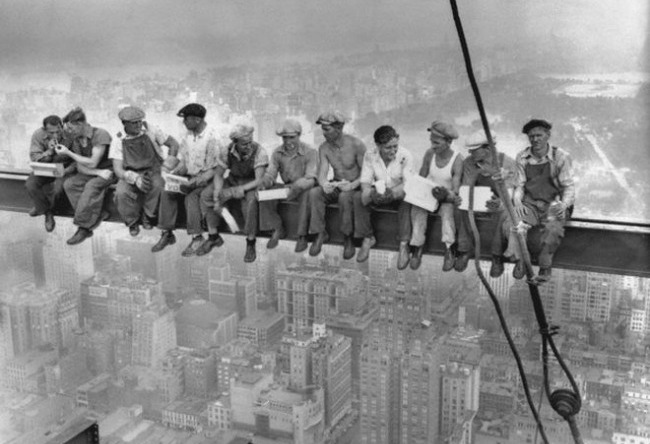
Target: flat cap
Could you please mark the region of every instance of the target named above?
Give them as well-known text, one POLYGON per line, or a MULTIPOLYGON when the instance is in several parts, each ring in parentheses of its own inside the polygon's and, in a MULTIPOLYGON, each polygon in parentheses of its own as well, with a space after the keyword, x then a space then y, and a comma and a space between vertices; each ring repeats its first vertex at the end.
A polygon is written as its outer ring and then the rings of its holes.
POLYGON ((451 139, 458 139, 459 135, 456 129, 450 124, 444 122, 438 121, 433 121, 429 128, 426 129, 433 134, 446 138, 451 139))
POLYGON ((291 119, 286 119, 280 127, 276 131, 277 136, 294 136, 302 134, 302 129, 301 125, 298 121, 291 119))
MULTIPOLYGON (((490 145, 487 138, 485 132, 481 131, 477 131, 466 138, 465 142, 465 146, 471 151, 481 147, 485 145, 490 145)), ((495 144, 497 139, 496 135, 492 132, 492 139, 495 144)))
POLYGON ((126 122, 137 121, 145 119, 145 112, 140 108, 136 106, 126 106, 118 112, 118 117, 121 121, 126 122))
POLYGON ((178 111, 177 116, 180 117, 188 117, 192 116, 202 118, 204 118, 207 112, 205 107, 197 103, 191 103, 186 105, 178 111))
POLYGON ((244 124, 240 123, 235 125, 232 129, 229 135, 230 139, 235 140, 249 136, 253 134, 254 130, 253 126, 248 124, 244 124))
POLYGON ((524 125, 522 129, 522 133, 526 134, 531 130, 534 128, 540 127, 549 130, 552 128, 552 124, 545 120, 541 119, 532 119, 524 125))
POLYGON ((319 115, 318 119, 316 120, 316 124, 320 125, 325 124, 330 125, 336 123, 345 123, 347 119, 345 117, 341 112, 337 111, 328 111, 319 115))

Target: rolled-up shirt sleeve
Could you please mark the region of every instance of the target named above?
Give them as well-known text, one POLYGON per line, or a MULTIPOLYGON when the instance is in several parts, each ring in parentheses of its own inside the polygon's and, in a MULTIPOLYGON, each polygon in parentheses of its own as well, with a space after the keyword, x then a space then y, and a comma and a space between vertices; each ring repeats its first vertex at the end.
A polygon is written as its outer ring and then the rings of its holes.
POLYGON ((563 153, 562 155, 558 155, 559 158, 557 167, 558 169, 558 182, 562 190, 562 201, 568 206, 573 205, 575 200, 575 183, 572 160, 568 154, 563 153))
POLYGON ((123 160, 123 152, 122 139, 118 138, 113 141, 113 142, 110 147, 109 152, 109 158, 115 160, 123 160))
POLYGON ((361 171, 360 178, 360 183, 371 185, 374 181, 375 176, 374 172, 372 155, 368 150, 364 155, 361 171))
POLYGON ((220 146, 219 145, 217 156, 216 163, 217 161, 217 166, 219 166, 226 170, 229 168, 228 161, 228 153, 231 148, 232 144, 233 143, 229 144, 224 144, 220 146))
POLYGON ((30 161, 35 162, 52 162, 52 156, 48 154, 44 154, 47 149, 45 140, 39 136, 38 132, 35 132, 32 136, 30 144, 30 161))
POLYGON ((269 157, 265 149, 260 145, 255 158, 254 164, 254 168, 263 167, 265 167, 269 165, 269 157))
POLYGON ((526 174, 525 169, 527 162, 525 155, 525 151, 517 155, 515 163, 514 180, 514 186, 517 188, 523 188, 526 182, 526 174))

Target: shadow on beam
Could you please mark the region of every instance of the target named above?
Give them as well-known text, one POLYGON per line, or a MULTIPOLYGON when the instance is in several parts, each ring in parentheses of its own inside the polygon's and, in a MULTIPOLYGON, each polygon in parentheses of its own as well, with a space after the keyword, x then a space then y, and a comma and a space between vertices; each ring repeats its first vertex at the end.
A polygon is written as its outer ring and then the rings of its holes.
MULTIPOLYGON (((572 219, 567 225, 565 238, 555 257, 554 267, 605 273, 650 277, 650 224, 639 224, 599 221, 583 219, 572 219)), ((0 211, 28 212, 32 205, 24 186, 25 174, 15 173, 0 173, 0 211)), ((396 212, 388 210, 374 212, 372 219, 377 240, 376 249, 397 251, 398 243, 396 238, 397 216, 396 212)), ((444 246, 440 240, 441 226, 440 219, 435 215, 430 217, 425 253, 439 255, 444 254, 444 246)), ((287 238, 295 240, 297 224, 295 205, 290 203, 282 203, 279 207, 280 214, 285 223, 287 238)), ((330 244, 343 244, 343 235, 338 229, 338 209, 334 205, 327 210, 327 223, 330 228, 330 244)), ((489 259, 489 246, 492 234, 488 220, 478 214, 477 223, 481 237, 481 250, 485 259, 489 259)), ((107 199, 107 205, 111 215, 110 221, 121 223, 111 195, 107 199)), ((72 216, 72 210, 67 202, 62 202, 58 207, 57 216, 72 216)), ((181 204, 180 208, 179 228, 184 228, 184 217, 181 204)), ((535 239, 534 229, 531 233, 531 252, 535 255, 533 247, 535 239)), ((261 233, 262 238, 270 233, 261 233)), ((228 231, 224 224, 222 231, 228 231)))

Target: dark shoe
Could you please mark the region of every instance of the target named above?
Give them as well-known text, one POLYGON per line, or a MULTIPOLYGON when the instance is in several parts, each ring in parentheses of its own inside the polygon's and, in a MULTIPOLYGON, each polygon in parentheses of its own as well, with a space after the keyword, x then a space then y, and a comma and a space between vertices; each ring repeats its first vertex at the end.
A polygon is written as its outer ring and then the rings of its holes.
POLYGON ((445 272, 449 271, 453 268, 454 268, 456 258, 455 257, 453 249, 448 247, 445 252, 444 257, 442 270, 445 272))
POLYGON ((519 280, 523 278, 524 277, 526 273, 524 264, 522 260, 518 260, 515 265, 513 269, 513 276, 514 278, 519 280))
POLYGON ((55 226, 55 220, 53 214, 49 212, 45 214, 45 228, 47 232, 51 232, 54 230, 55 226))
POLYGON ((496 255, 492 257, 492 263, 489 274, 491 275, 489 276, 493 278, 497 278, 499 277, 503 274, 504 270, 503 260, 502 260, 501 256, 496 256, 496 255))
POLYGON ((223 238, 218 234, 216 235, 211 235, 196 249, 195 254, 198 256, 202 256, 210 253, 213 248, 223 246, 224 242, 223 238))
POLYGON ((153 229, 153 225, 148 217, 144 216, 143 216, 141 220, 141 224, 143 229, 145 230, 149 230, 153 229))
POLYGON ((159 240, 151 249, 152 252, 158 252, 164 249, 166 246, 175 244, 176 240, 175 236, 172 231, 163 231, 159 240))
POLYGON ((248 240, 247 238, 247 243, 246 250, 244 258, 244 262, 249 263, 254 262, 256 258, 256 251, 255 244, 256 244, 255 240, 248 240))
POLYGON ((539 270, 537 278, 538 283, 539 282, 545 282, 551 279, 552 270, 551 267, 540 267, 539 270))
POLYGON ((140 233, 140 229, 138 224, 135 224, 129 227, 129 232, 131 236, 136 237, 140 233))
POLYGON ((203 243, 204 239, 202 235, 197 235, 199 236, 194 236, 189 245, 182 251, 181 255, 184 257, 189 257, 194 256, 199 248, 203 243))
POLYGON ((42 214, 43 213, 39 213, 36 208, 31 208, 28 214, 29 214, 30 217, 36 217, 42 214))
POLYGON ((348 260, 354 257, 356 250, 353 243, 353 239, 352 236, 344 236, 344 242, 343 259, 348 260))
POLYGON ((267 243, 267 249, 272 249, 276 248, 279 242, 279 240, 285 237, 285 232, 283 228, 281 228, 273 231, 272 235, 267 243))
POLYGON ((78 244, 82 242, 86 239, 90 237, 92 237, 93 233, 91 230, 81 227, 79 227, 77 231, 71 238, 66 241, 68 245, 74 245, 78 244))
POLYGON ((461 272, 465 271, 468 265, 469 261, 473 255, 471 252, 463 252, 458 255, 455 260, 454 267, 454 268, 457 272, 461 272))
POLYGON ((416 270, 420 267, 422 258, 423 250, 423 246, 419 246, 417 247, 413 247, 413 251, 412 256, 410 260, 410 267, 412 270, 416 270))
POLYGON ((397 265, 398 270, 404 270, 408 266, 410 259, 410 248, 407 242, 400 242, 398 258, 397 265))
POLYGON ((318 233, 317 237, 312 244, 308 254, 311 256, 317 256, 320 254, 323 244, 329 240, 329 236, 327 232, 323 231, 324 232, 318 233))
POLYGON ((364 238, 362 245, 357 256, 357 262, 361 263, 366 261, 369 257, 370 249, 376 244, 376 240, 374 236, 364 238))
POLYGON ((296 243, 295 250, 293 250, 297 253, 300 253, 306 250, 308 246, 308 244, 306 236, 299 236, 299 237, 296 243))

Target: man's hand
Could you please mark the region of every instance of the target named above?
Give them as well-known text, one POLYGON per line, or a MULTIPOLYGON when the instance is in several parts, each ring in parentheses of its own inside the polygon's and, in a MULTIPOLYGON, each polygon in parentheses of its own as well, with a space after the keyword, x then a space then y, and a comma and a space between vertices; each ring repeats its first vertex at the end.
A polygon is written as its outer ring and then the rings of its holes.
POLYGON ((233 198, 233 191, 232 193, 233 188, 224 188, 219 192, 218 197, 218 198, 214 200, 217 201, 222 204, 228 201, 233 198))
POLYGON ((514 212, 518 219, 523 220, 526 215, 527 215, 529 210, 524 206, 520 199, 513 199, 513 204, 514 212))
POLYGON ((334 191, 337 187, 337 185, 331 182, 324 183, 322 187, 325 194, 330 194, 334 192, 334 191))
POLYGON ((352 183, 346 180, 342 180, 337 187, 340 191, 345 192, 354 190, 354 187, 352 183))
POLYGON ((145 173, 140 175, 136 178, 135 183, 136 187, 141 191, 146 194, 147 193, 151 190, 152 184, 151 180, 149 175, 145 173))
POLYGON ((236 186, 231 188, 232 190, 232 197, 236 199, 243 199, 245 196, 245 191, 242 186, 236 186))
POLYGON ((107 169, 102 169, 97 171, 97 176, 107 181, 112 179, 113 175, 113 173, 111 170, 107 169))
POLYGON ((362 190, 361 197, 361 201, 364 206, 366 206, 370 204, 370 203, 374 201, 373 196, 373 194, 376 194, 376 190, 373 188, 369 188, 371 189, 366 189, 362 190))
POLYGON ((289 189, 288 194, 286 199, 289 200, 294 200, 299 196, 302 191, 303 190, 294 183, 286 187, 289 189))
POLYGON ((162 169, 166 172, 170 173, 178 166, 180 162, 176 157, 172 156, 167 156, 164 161, 162 165, 162 169))
POLYGON ((432 194, 434 198, 440 202, 445 202, 449 194, 449 192, 446 188, 438 186, 432 189, 432 194))
POLYGON ((502 208, 502 203, 500 199, 496 196, 492 196, 491 199, 486 202, 486 206, 489 212, 497 212, 501 210, 502 208))
POLYGON ((55 148, 56 154, 63 155, 67 155, 71 152, 70 151, 66 146, 59 144, 57 144, 55 148))
POLYGON ((560 220, 564 220, 566 217, 566 212, 567 206, 561 201, 554 201, 549 207, 549 215, 553 216, 557 219, 560 220))

